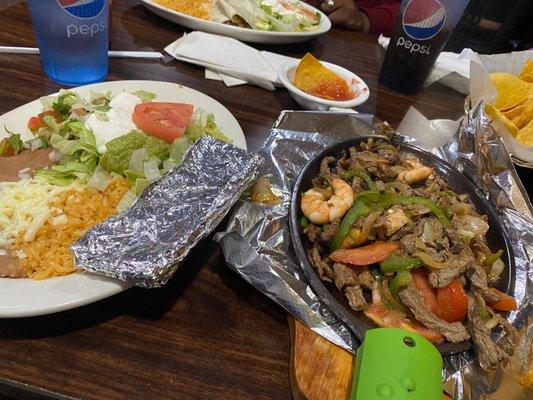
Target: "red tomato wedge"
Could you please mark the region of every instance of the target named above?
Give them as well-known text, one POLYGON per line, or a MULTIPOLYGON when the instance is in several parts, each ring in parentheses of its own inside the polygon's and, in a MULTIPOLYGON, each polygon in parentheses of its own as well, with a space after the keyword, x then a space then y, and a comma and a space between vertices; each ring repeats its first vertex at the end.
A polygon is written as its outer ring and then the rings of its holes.
POLYGON ((32 116, 28 121, 27 125, 29 129, 33 131, 37 131, 38 130, 44 126, 44 118, 48 116, 52 116, 58 123, 62 121, 62 115, 56 111, 52 110, 48 111, 47 111, 40 113, 36 116, 32 116))
POLYGON ((459 280, 455 279, 446 287, 437 289, 437 293, 436 297, 437 301, 437 307, 434 313, 440 318, 450 323, 454 322, 461 321, 466 317, 468 306, 468 300, 467 295, 459 280))
POLYGON ((149 102, 138 104, 135 108, 132 116, 132 120, 138 128, 150 135, 154 136, 171 143, 177 138, 182 137, 185 132, 193 114, 194 106, 189 104, 165 102, 149 102))
POLYGON ((352 249, 341 249, 333 252, 330 257, 334 261, 359 266, 364 266, 382 261, 390 255, 391 253, 399 248, 398 242, 378 242, 365 246, 352 249))
POLYGON ((512 311, 518 309, 517 305, 516 300, 512 297, 502 292, 501 292, 494 288, 490 288, 491 291, 499 297, 499 300, 495 302, 489 303, 488 304, 493 310, 500 311, 512 311))
POLYGON ((457 279, 453 281, 446 287, 436 289, 431 286, 424 271, 419 270, 412 273, 413 281, 414 285, 417 289, 422 297, 427 308, 439 318, 450 323, 453 322, 461 321, 466 317, 468 304, 468 300, 467 295, 460 283, 457 279))
POLYGON ((373 304, 364 311, 364 314, 379 326, 384 327, 401 328, 418 334, 424 337, 434 343, 441 343, 445 340, 438 332, 434 331, 406 318, 403 314, 396 310, 389 310, 382 304, 373 304))
POLYGON ((33 116, 34 117, 30 117, 27 124, 28 128, 32 131, 36 131, 43 127, 43 123, 39 117, 33 116))

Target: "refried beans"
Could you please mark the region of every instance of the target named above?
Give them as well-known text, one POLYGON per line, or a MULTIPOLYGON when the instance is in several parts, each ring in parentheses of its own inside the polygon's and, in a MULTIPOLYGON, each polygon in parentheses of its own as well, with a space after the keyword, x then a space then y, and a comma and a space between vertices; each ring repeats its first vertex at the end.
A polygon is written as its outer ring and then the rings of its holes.
MULTIPOLYGON (((28 174, 34 170, 50 166, 53 164, 49 157, 52 149, 42 149, 34 151, 26 150, 17 155, 10 157, 0 157, 0 181, 5 182, 16 182, 20 180, 19 171, 29 168, 28 174)), ((25 272, 18 260, 10 255, 8 250, 0 248, 0 277, 20 278, 25 277, 25 272)))

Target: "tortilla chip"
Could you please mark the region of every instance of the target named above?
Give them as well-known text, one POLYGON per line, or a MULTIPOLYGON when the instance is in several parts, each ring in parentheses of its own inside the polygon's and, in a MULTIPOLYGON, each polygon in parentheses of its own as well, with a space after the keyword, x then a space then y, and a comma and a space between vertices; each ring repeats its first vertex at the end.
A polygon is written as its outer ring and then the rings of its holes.
POLYGON ((521 72, 519 73, 518 78, 524 81, 531 83, 533 83, 533 59, 529 59, 525 64, 521 72))
POLYGON ((525 107, 526 109, 525 102, 505 111, 502 111, 502 114, 511 120, 521 115, 525 109, 525 107))
POLYGON ((512 120, 519 129, 521 129, 527 125, 533 120, 533 98, 529 97, 523 104, 523 109, 521 113, 513 117, 512 120))
POLYGON ((490 76, 492 82, 497 90, 497 97, 494 106, 501 111, 505 111, 517 106, 526 100, 532 88, 532 84, 521 80, 509 73, 492 73, 490 76))
POLYGON ((485 107, 485 112, 491 117, 493 121, 500 120, 505 126, 505 127, 510 134, 515 137, 520 132, 517 126, 497 109, 493 106, 487 103, 485 107))
POLYGON ((519 142, 525 146, 533 146, 533 120, 531 120, 524 128, 520 129, 520 130, 517 135, 516 138, 519 142))
POLYGON ((296 87, 305 92, 315 96, 330 100, 347 100, 353 98, 355 95, 345 79, 344 79, 326 67, 317 59, 312 54, 307 53, 303 58, 297 67, 293 82, 296 87))

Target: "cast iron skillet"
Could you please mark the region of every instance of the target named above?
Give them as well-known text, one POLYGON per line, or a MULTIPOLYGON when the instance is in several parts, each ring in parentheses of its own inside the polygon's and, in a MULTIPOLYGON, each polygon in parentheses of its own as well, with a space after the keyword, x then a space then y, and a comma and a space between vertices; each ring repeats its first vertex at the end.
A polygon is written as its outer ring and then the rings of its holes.
MULTIPOLYGON (((312 187, 312 179, 318 175, 321 160, 327 156, 340 158, 345 151, 361 142, 367 140, 370 136, 365 136, 336 144, 326 149, 311 159, 301 172, 296 181, 293 191, 290 210, 290 228, 293 245, 301 266, 306 274, 311 286, 337 317, 347 324, 354 333, 362 340, 367 329, 375 328, 377 326, 361 312, 355 312, 350 308, 344 295, 332 284, 321 280, 312 266, 307 255, 307 250, 311 247, 309 242, 303 233, 299 222, 302 216, 300 205, 301 194, 312 187)), ((478 188, 465 176, 446 162, 431 154, 403 143, 399 149, 404 153, 411 154, 427 165, 433 167, 455 192, 468 194, 471 202, 479 213, 487 215, 490 228, 486 236, 489 248, 493 251, 500 249, 504 250, 502 257, 506 267, 497 285, 498 289, 506 293, 513 289, 514 284, 515 265, 509 238, 498 216, 492 206, 482 195, 478 188)), ((443 355, 455 354, 471 347, 471 341, 456 344, 446 342, 436 346, 443 355)))

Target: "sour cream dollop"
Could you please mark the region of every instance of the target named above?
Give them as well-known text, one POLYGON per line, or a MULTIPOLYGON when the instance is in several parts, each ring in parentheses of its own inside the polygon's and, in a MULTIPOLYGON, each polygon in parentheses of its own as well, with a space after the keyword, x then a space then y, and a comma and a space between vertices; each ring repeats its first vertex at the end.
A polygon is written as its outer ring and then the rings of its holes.
POLYGON ((108 105, 112 108, 103 116, 95 113, 89 116, 86 122, 87 127, 92 130, 95 138, 98 152, 102 154, 107 151, 106 144, 110 141, 114 139, 127 134, 136 127, 132 120, 132 116, 135 106, 141 103, 140 98, 132 94, 126 92, 122 92, 114 97, 108 105))

